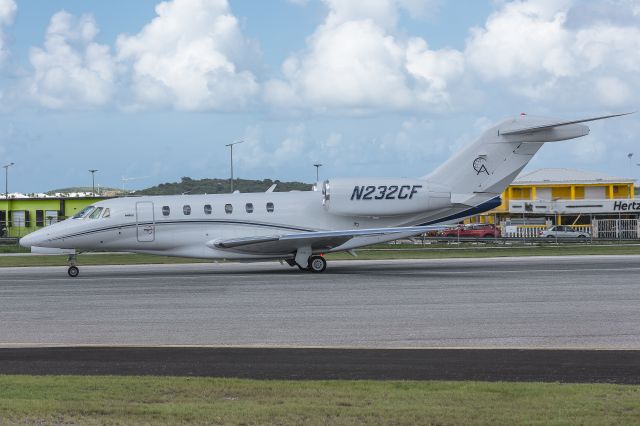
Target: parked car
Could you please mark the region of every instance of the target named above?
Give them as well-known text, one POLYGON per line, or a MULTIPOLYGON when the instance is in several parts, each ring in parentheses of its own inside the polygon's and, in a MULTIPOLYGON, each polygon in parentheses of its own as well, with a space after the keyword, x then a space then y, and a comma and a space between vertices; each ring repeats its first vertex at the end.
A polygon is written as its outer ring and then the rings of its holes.
POLYGON ((456 227, 441 231, 440 236, 445 237, 461 237, 490 238, 500 237, 501 235, 500 229, 496 225, 490 224, 470 224, 468 225, 459 225, 456 227))
POLYGON ((591 233, 584 231, 580 231, 572 227, 560 225, 556 225, 551 227, 546 230, 540 232, 539 236, 546 238, 589 238, 591 233))

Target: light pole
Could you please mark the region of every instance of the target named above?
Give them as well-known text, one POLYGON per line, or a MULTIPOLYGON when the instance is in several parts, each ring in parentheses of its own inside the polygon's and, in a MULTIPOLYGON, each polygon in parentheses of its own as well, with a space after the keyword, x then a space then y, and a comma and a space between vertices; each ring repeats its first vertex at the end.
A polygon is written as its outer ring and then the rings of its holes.
POLYGON ((8 199, 8 168, 16 164, 13 162, 3 166, 5 169, 5 198, 8 199))
POLYGON ((315 164, 313 164, 316 169, 316 182, 320 181, 319 180, 319 168, 323 165, 319 163, 315 164))
POLYGON ((234 181, 233 170, 233 146, 244 142, 243 140, 239 140, 226 145, 224 146, 230 147, 230 167, 231 177, 230 181, 231 193, 235 192, 234 191, 234 186, 233 179, 234 181))
POLYGON ((92 196, 96 197, 95 196, 95 173, 99 170, 95 169, 89 169, 91 170, 87 170, 92 174, 92 196))

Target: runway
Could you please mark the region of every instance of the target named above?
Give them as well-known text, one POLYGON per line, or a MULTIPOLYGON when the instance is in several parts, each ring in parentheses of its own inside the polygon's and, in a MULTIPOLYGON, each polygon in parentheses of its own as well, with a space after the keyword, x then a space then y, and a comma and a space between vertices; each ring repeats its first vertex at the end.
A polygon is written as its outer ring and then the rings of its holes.
POLYGON ((188 345, 278 347, 403 348, 491 348, 640 349, 640 256, 587 256, 472 259, 373 261, 332 261, 324 274, 303 273, 278 263, 161 265, 81 267, 80 278, 67 278, 65 268, 3 268, 0 272, 0 347, 65 345, 188 345))

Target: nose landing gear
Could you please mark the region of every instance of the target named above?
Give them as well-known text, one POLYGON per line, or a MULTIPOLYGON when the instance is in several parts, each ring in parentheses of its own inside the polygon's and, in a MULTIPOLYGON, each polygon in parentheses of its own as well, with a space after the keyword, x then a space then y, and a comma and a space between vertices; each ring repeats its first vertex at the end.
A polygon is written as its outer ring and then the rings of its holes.
POLYGON ((69 266, 68 271, 68 275, 73 278, 77 277, 79 274, 79 269, 76 265, 77 259, 77 257, 74 253, 73 255, 69 255, 68 260, 68 264, 69 266))

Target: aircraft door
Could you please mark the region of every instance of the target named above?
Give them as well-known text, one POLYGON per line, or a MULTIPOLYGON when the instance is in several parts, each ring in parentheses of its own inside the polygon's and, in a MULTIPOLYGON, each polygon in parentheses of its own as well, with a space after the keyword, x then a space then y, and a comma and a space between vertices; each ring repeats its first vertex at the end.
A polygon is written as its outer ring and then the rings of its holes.
POLYGON ((137 237, 138 242, 153 242, 155 238, 155 220, 154 215, 153 202, 138 202, 136 205, 137 237))

